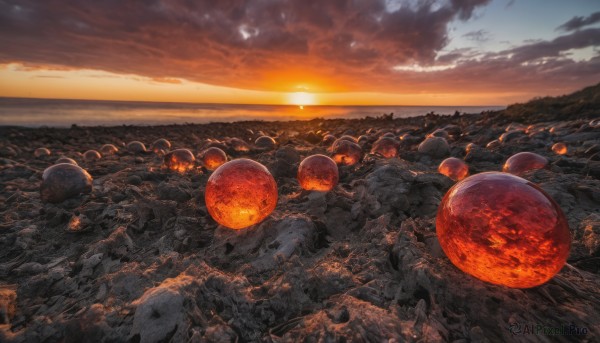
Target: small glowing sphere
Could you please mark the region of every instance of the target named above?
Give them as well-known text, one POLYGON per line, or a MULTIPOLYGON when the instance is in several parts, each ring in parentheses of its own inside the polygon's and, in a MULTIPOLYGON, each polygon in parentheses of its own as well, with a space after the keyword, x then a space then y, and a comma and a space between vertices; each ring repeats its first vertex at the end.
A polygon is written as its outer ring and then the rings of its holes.
POLYGON ((276 146, 276 141, 272 138, 268 136, 262 136, 258 138, 257 138, 255 142, 255 145, 259 148, 271 150, 275 148, 276 146))
POLYGON ((140 153, 145 153, 147 150, 145 146, 142 142, 136 141, 132 141, 127 144, 127 150, 130 152, 135 154, 140 153))
POLYGON ((164 157, 164 165, 170 170, 175 171, 180 173, 184 173, 193 169, 195 162, 195 158, 193 154, 190 150, 186 149, 177 149, 167 153, 164 157))
POLYGON ((452 187, 444 197, 438 210, 436 221, 436 230, 441 247, 452 263, 464 272, 490 283, 516 288, 528 288, 540 285, 552 278, 564 265, 569 254, 571 239, 567 221, 562 211, 555 201, 535 184, 514 175, 496 172, 486 172, 466 178, 452 187))
POLYGON ((330 158, 323 155, 317 154, 305 158, 300 164, 298 170, 297 178, 301 187, 306 190, 323 191, 330 191, 336 186, 339 180, 338 168, 335 162, 330 158))
POLYGON ((224 151, 215 147, 211 147, 199 153, 198 157, 204 167, 209 170, 214 170, 226 162, 227 162, 227 156, 224 151))
POLYGON ((67 199, 78 195, 82 193, 90 193, 92 189, 92 178, 88 172, 76 165, 68 163, 62 163, 51 166, 45 169, 42 175, 42 181, 40 189, 41 198, 44 202, 55 203, 59 203, 67 199))
POLYGON ((459 181, 467 177, 469 173, 469 169, 467 164, 463 160, 451 157, 446 159, 441 162, 438 168, 438 172, 446 176, 455 181, 459 181))
POLYGON ((88 161, 92 161, 101 159, 102 156, 101 155, 98 151, 94 150, 87 150, 83 155, 84 160, 88 161))
POLYGON ((528 152, 520 152, 508 158, 503 167, 503 171, 509 173, 516 175, 521 175, 528 171, 538 169, 548 168, 548 160, 544 157, 534 153, 528 152))
POLYGON ((37 158, 44 156, 48 156, 52 154, 51 153, 49 149, 45 148, 37 148, 34 152, 34 156, 37 158))
POLYGON ((374 143, 372 148, 371 153, 375 154, 379 154, 385 158, 392 158, 396 156, 398 152, 398 144, 395 139, 388 137, 382 137, 374 143))
POLYGON ((322 144, 326 145, 330 145, 333 144, 334 141, 335 143, 336 137, 330 134, 328 134, 323 137, 322 144))
POLYGON ((341 138, 335 141, 332 147, 333 147, 333 160, 339 165, 347 165, 345 166, 353 165, 359 162, 361 158, 362 152, 361 147, 357 144, 347 140, 342 140, 341 138))
POLYGON ((276 207, 278 195, 277 185, 273 177, 266 167, 259 163, 248 159, 236 159, 219 166, 208 179, 205 192, 205 200, 208 212, 215 221, 224 226, 233 229, 241 229, 258 223, 265 219, 276 207))
POLYGON ((248 144, 242 140, 238 138, 232 138, 228 143, 228 144, 234 151, 239 152, 247 152, 251 149, 250 148, 248 144))
POLYGON ((152 147, 152 151, 156 154, 162 154, 170 150, 171 148, 171 143, 167 140, 163 138, 162 138, 153 142, 152 147))
POLYGON ((116 154, 118 152, 118 148, 115 145, 111 144, 104 144, 100 149, 100 151, 104 156, 116 154))
POLYGON ((568 150, 566 144, 559 142, 560 143, 555 143, 552 147, 552 151, 557 154, 559 155, 563 155, 567 154, 568 150))
POLYGON ((66 163, 74 165, 78 165, 78 163, 74 160, 70 158, 66 157, 63 156, 56 160, 55 163, 56 164, 66 163))
POLYGON ((471 143, 467 144, 465 148, 465 152, 468 154, 469 153, 473 150, 478 148, 478 146, 474 143, 471 143))

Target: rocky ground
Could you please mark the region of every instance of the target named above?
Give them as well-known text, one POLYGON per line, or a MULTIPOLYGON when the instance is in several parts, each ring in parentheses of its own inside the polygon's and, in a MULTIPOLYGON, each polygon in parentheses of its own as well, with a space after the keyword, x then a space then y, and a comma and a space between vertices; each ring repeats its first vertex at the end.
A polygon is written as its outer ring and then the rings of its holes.
POLYGON ((325 120, 141 127, 0 128, 0 342, 255 342, 382 342, 600 341, 600 123, 592 118, 522 124, 494 113, 472 115, 432 116, 396 120, 388 116, 358 120, 325 120), (506 158, 522 150, 535 152, 550 159, 550 169, 528 172, 524 177, 540 185, 560 204, 568 219, 573 239, 568 265, 548 283, 531 289, 511 289, 482 282, 456 269, 441 251, 435 232, 435 215, 441 198, 455 182, 437 172, 438 163, 449 155, 465 159, 472 173, 500 170, 506 158), (200 168, 182 175, 161 169, 162 158, 151 153, 134 155, 123 149, 126 142, 138 140, 149 145, 158 138, 170 139, 174 148, 190 148, 195 154, 208 144, 223 147, 231 158, 248 157, 263 163, 273 174, 280 190, 277 208, 269 218, 250 229, 235 231, 218 226, 208 215, 204 202, 204 188, 210 173, 200 168), (320 139, 324 134, 366 136, 360 141, 365 155, 360 164, 340 168, 340 185, 330 193, 302 192, 295 177, 299 162, 309 154, 329 154, 320 139), (94 177, 93 192, 54 205, 41 202, 39 191, 42 171, 63 155, 73 158, 94 177), (399 157, 387 159, 368 154, 375 139, 388 132, 401 137, 399 157), (230 138, 239 138, 251 144, 262 133, 276 138, 279 147, 269 151, 257 150, 241 153, 231 149, 230 138), (578 336, 526 334, 526 325, 587 328, 587 334, 578 336), (418 143, 438 128, 446 132, 449 151, 417 151, 418 143), (120 153, 87 163, 79 155, 89 149, 98 149, 107 142, 119 146, 120 153), (566 142, 570 152, 564 156, 555 155, 550 148, 554 142, 566 142), (53 154, 36 159, 34 149, 46 146, 53 154), (468 142, 477 144, 467 155, 464 150, 468 142), (501 141, 485 146, 507 132, 501 141))

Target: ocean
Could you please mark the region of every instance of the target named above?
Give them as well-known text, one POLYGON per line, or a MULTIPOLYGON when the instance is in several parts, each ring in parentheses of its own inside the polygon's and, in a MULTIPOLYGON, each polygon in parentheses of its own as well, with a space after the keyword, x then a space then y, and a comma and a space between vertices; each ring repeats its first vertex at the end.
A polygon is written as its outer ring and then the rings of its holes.
POLYGON ((117 101, 43 99, 11 98, 0 98, 0 126, 53 127, 68 127, 74 124, 80 126, 156 125, 263 120, 269 121, 280 120, 308 120, 316 118, 361 118, 369 116, 374 117, 392 113, 397 117, 407 117, 424 115, 431 112, 438 114, 452 114, 458 111, 462 113, 479 113, 483 111, 504 109, 504 106, 312 106, 260 105, 181 103, 117 101))

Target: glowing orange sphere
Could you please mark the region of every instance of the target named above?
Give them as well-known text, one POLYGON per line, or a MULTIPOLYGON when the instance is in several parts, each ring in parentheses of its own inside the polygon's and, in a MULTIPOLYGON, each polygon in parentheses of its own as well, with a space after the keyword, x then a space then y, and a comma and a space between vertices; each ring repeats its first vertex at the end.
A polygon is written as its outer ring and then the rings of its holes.
POLYGON ((163 138, 162 138, 153 142, 152 147, 152 151, 156 154, 162 154, 170 150, 171 148, 171 143, 167 140, 163 138))
POLYGON ((84 160, 88 161, 92 161, 101 159, 102 156, 101 155, 98 151, 94 150, 87 150, 83 155, 84 160))
POLYGON ((560 143, 555 143, 552 147, 552 151, 557 154, 559 155, 563 155, 567 154, 568 150, 566 144, 559 142, 560 143))
POLYGON ((167 153, 164 157, 164 165, 169 169, 180 173, 184 173, 194 168, 195 161, 195 157, 191 151, 187 149, 177 149, 167 153))
POLYGON ((265 219, 276 207, 278 195, 277 185, 273 177, 266 167, 259 163, 248 159, 236 159, 219 166, 208 179, 205 192, 205 200, 208 212, 215 221, 222 225, 232 229, 241 229, 258 223, 265 219))
POLYGON ((276 141, 272 138, 268 136, 262 136, 258 138, 257 138, 255 142, 255 144, 258 148, 267 149, 274 149, 276 146, 276 141))
POLYGON ((227 162, 227 156, 224 151, 218 148, 214 147, 210 147, 200 153, 198 157, 205 168, 209 170, 214 170, 226 162, 227 162))
POLYGON ((357 144, 347 140, 344 140, 340 138, 332 145, 333 151, 333 159, 337 164, 342 165, 353 165, 359 162, 362 154, 362 148, 357 144))
POLYGON ((127 150, 132 153, 136 154, 137 153, 144 153, 147 151, 146 147, 142 142, 136 141, 132 141, 127 144, 127 150))
POLYGON ((89 193, 92 189, 92 178, 88 172, 76 165, 68 163, 56 164, 44 170, 40 190, 41 197, 44 202, 59 203, 67 199, 78 195, 82 193, 89 193))
POLYGON ((299 165, 297 177, 301 187, 306 190, 323 191, 330 191, 336 186, 339 180, 338 168, 335 162, 330 158, 323 155, 317 154, 305 158, 299 165))
POLYGON ((115 145, 111 144, 105 144, 100 148, 100 152, 104 155, 112 155, 118 152, 118 148, 115 145))
POLYGON ((511 174, 495 172, 487 172, 468 177, 451 188, 444 197, 438 210, 436 221, 436 230, 441 247, 452 263, 464 272, 490 283, 516 288, 529 288, 545 283, 562 269, 570 252, 571 238, 567 221, 561 209, 550 196, 533 183, 511 174))
POLYGON ((375 154, 379 154, 385 158, 392 158, 396 156, 398 152, 398 144, 395 139, 388 137, 382 137, 374 143, 372 148, 371 153, 375 154))
POLYGON ((74 160, 70 158, 66 157, 62 156, 64 157, 61 157, 55 161, 55 164, 67 163, 69 164, 78 165, 78 163, 74 160))
POLYGON ((539 169, 547 168, 549 162, 546 158, 537 154, 529 152, 520 152, 508 158, 503 167, 503 171, 506 172, 517 175, 521 175, 528 171, 532 170, 539 169))
POLYGON ((446 159, 441 162, 438 168, 438 172, 446 176, 455 181, 459 181, 467 177, 469 173, 469 169, 467 164, 463 160, 451 157, 446 159))
POLYGON ((49 149, 45 148, 37 148, 34 152, 34 156, 37 158, 44 156, 48 156, 52 154, 51 153, 49 149))
POLYGON ((238 138, 232 138, 228 143, 231 148, 235 151, 238 152, 247 152, 251 149, 250 148, 247 143, 242 140, 238 138))

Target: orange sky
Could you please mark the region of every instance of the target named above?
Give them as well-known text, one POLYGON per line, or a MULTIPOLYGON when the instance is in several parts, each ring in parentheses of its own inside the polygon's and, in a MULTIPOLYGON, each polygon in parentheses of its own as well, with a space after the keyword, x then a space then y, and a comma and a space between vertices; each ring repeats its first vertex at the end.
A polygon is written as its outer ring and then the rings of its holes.
POLYGON ((600 80, 600 4, 596 1, 433 0, 429 1, 398 0, 338 1, 307 0, 287 1, 242 0, 218 1, 207 0, 187 1, 176 0, 111 2, 46 0, 42 1, 0 0, 0 73, 0 97, 11 97, 249 104, 389 105, 469 105, 494 106, 526 101, 537 96, 567 94, 600 80))

